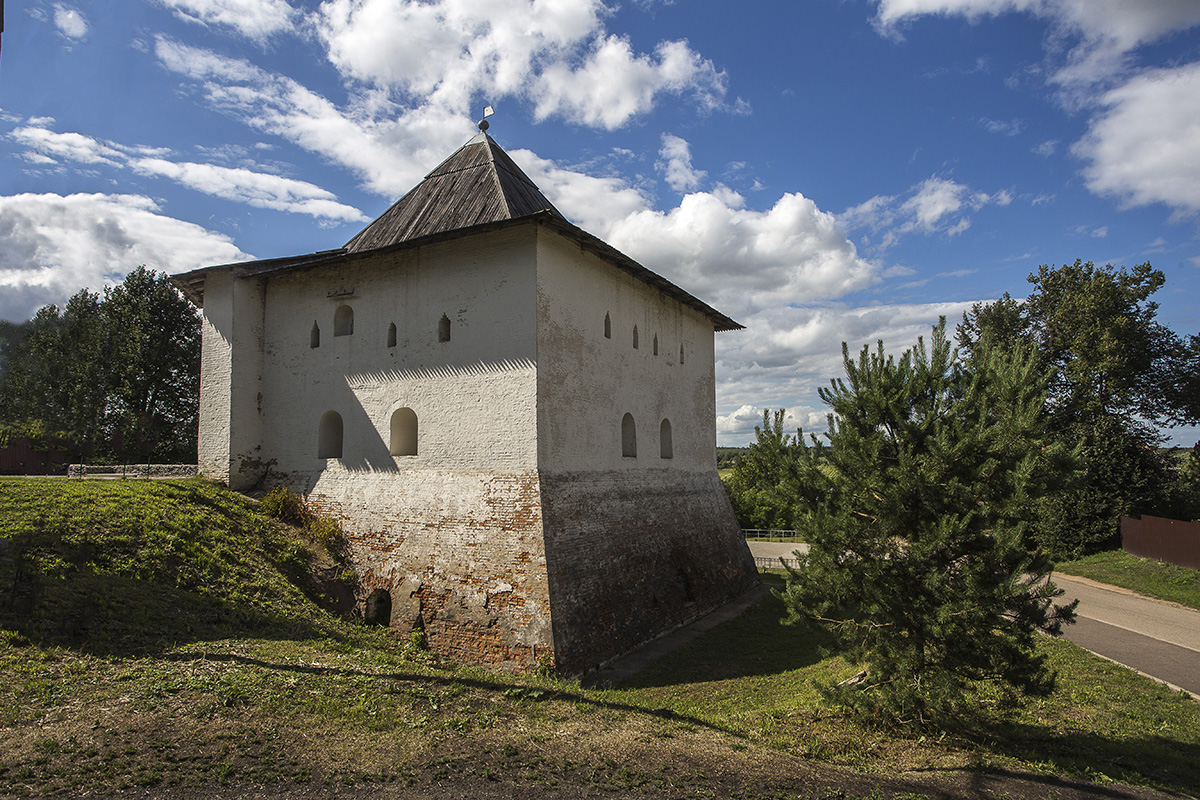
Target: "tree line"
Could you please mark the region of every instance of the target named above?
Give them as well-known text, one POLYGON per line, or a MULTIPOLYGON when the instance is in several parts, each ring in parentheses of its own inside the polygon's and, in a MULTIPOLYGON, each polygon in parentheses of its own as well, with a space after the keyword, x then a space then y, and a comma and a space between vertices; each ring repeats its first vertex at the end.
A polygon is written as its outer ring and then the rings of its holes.
POLYGON ((844 376, 818 392, 831 411, 822 437, 784 431, 782 410, 765 414, 754 441, 735 465, 726 487, 745 527, 793 528, 809 548, 777 594, 784 602, 787 622, 825 627, 851 662, 866 666, 858 676, 821 687, 829 701, 870 719, 950 726, 968 724, 984 690, 1012 698, 1051 692, 1056 677, 1035 645, 1037 631, 1057 633, 1074 619, 1074 605, 1055 602, 1061 593, 1049 579, 1053 559, 1074 557, 1118 544, 1120 515, 1149 513, 1188 518, 1200 517, 1200 443, 1181 465, 1164 459, 1158 427, 1200 422, 1200 336, 1180 337, 1157 322, 1153 295, 1163 283, 1163 274, 1146 264, 1127 270, 1079 262, 1029 275, 1033 289, 1023 302, 1009 297, 972 307, 956 328, 956 348, 944 321, 897 358, 880 343, 853 356, 843 344, 844 376))
POLYGON ((200 320, 198 312, 172 285, 167 276, 139 266, 119 284, 99 292, 81 289, 62 306, 46 305, 28 322, 0 325, 0 434, 30 438, 36 446, 56 446, 66 449, 72 460, 93 463, 195 462, 199 400, 200 320))
MULTIPOLYGON (((1151 299, 1165 281, 1162 272, 1145 263, 1128 270, 1078 261, 1056 268, 1044 266, 1028 277, 1033 289, 1023 301, 1007 295, 991 303, 974 305, 956 327, 957 360, 970 367, 995 350, 1030 349, 1031 377, 1044 385, 1044 400, 1039 413, 1043 442, 1075 452, 1075 460, 1060 470, 1055 484, 1034 498, 1038 513, 1030 538, 1058 559, 1077 557, 1119 545, 1119 517, 1146 514, 1189 520, 1200 517, 1200 442, 1185 455, 1164 450, 1162 428, 1200 424, 1200 335, 1180 336, 1157 321, 1158 305, 1151 299)), ((806 503, 806 488, 798 483, 794 464, 804 443, 802 435, 784 430, 782 409, 755 428, 755 442, 737 458, 724 484, 743 528, 790 528, 806 503)))

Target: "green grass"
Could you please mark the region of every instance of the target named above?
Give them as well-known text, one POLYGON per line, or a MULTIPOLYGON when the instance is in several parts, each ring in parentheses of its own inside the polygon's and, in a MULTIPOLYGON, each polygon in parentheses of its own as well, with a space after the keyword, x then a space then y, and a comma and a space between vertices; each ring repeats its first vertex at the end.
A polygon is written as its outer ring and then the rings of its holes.
POLYGON ((1075 561, 1057 564, 1056 570, 1065 574, 1078 576, 1125 588, 1142 595, 1176 603, 1200 610, 1200 571, 1176 566, 1131 555, 1121 550, 1114 550, 1091 555, 1075 561))
POLYGON ((1054 696, 1012 709, 995 700, 973 724, 942 734, 857 724, 819 705, 813 682, 854 672, 817 629, 781 626, 782 606, 773 597, 699 638, 616 689, 591 689, 553 677, 503 675, 449 663, 386 633, 322 611, 308 569, 321 555, 302 532, 265 518, 254 502, 200 481, 160 482, 0 481, 0 794, 39 795, 154 787, 266 784, 285 786, 393 785, 435 794, 450 780, 519 793, 522 787, 750 798, 821 796, 814 765, 850 766, 863 773, 833 772, 830 796, 864 797, 901 772, 907 791, 958 771, 1066 775, 1102 782, 1117 780, 1196 794, 1200 789, 1200 704, 1059 640, 1041 645, 1061 675, 1054 696))
POLYGON ((1032 770, 1095 780, 1146 783, 1189 793, 1200 791, 1200 703, 1097 657, 1065 640, 1045 638, 1039 645, 1058 674, 1058 690, 1048 698, 1029 700, 1024 706, 1007 708, 999 694, 985 692, 985 709, 961 729, 934 736, 925 731, 864 727, 821 707, 813 683, 849 677, 860 667, 823 652, 832 644, 817 630, 780 626, 783 604, 773 596, 733 621, 667 657, 627 683, 629 701, 662 706, 771 748, 861 769, 901 771, 936 769, 1032 770))
POLYGON ((71 481, 59 479, 0 479, 0 591, 9 597, 0 606, 0 626, 46 645, 76 647, 96 654, 137 654, 179 643, 268 630, 284 635, 311 636, 324 630, 330 622, 310 600, 319 599, 309 570, 320 549, 290 529, 258 512, 253 501, 202 481, 71 481))

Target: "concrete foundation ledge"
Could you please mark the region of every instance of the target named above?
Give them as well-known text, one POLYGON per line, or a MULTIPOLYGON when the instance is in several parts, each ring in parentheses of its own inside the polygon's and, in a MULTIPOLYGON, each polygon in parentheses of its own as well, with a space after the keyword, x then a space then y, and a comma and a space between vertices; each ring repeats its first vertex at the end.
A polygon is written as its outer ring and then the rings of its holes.
POLYGON ((95 477, 156 478, 183 478, 196 477, 198 473, 197 465, 160 464, 98 465, 69 464, 67 470, 67 475, 72 478, 95 477))

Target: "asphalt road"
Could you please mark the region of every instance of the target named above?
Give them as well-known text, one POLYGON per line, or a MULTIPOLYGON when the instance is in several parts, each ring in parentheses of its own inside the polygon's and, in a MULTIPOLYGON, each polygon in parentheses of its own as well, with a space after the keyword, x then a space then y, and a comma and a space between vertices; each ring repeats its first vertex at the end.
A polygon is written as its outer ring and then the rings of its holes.
MULTIPOLYGON (((1052 580, 1066 592, 1059 602, 1079 599, 1076 624, 1064 627, 1065 638, 1097 654, 1190 693, 1200 699, 1200 612, 1169 603, 1140 596, 1129 591, 1080 578, 1055 573, 1052 580)), ((790 557, 793 551, 805 545, 749 542, 751 551, 761 566, 778 564, 779 557, 790 557)))
POLYGON ((1079 599, 1077 624, 1064 627, 1064 637, 1093 652, 1200 697, 1200 612, 1169 603, 1140 596, 1126 590, 1071 576, 1055 574, 1052 579, 1065 593, 1062 600, 1079 599))

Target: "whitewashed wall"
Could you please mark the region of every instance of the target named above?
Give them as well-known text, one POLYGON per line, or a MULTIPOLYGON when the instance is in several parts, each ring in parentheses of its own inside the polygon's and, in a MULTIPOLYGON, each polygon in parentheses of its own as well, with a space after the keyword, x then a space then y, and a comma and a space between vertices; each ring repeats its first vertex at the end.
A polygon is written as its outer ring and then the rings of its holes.
POLYGON ((261 471, 249 466, 261 452, 261 415, 259 406, 263 360, 263 324, 262 283, 256 280, 235 279, 230 272, 214 272, 206 280, 201 356, 201 382, 198 447, 198 463, 201 474, 226 482, 233 488, 244 488, 256 480, 261 471))
POLYGON ((715 399, 713 322, 554 233, 543 232, 539 240, 538 277, 538 324, 539 464, 544 471, 671 469, 694 471, 715 471, 715 399), (623 457, 621 421, 625 413, 633 414, 637 435, 637 458, 623 457), (660 427, 663 419, 671 421, 673 458, 660 459, 660 427), (612 338, 604 338, 605 314, 610 320, 612 338), (638 348, 633 347, 633 326, 638 328, 638 348), (658 340, 658 354, 653 353, 655 336, 658 340))
POLYGON ((278 469, 287 472, 321 470, 506 469, 536 466, 533 364, 536 358, 533 241, 528 230, 515 230, 486 240, 476 237, 329 268, 291 273, 271 280, 266 291, 263 446, 278 460, 278 469), (388 455, 391 413, 405 406, 417 412, 420 446, 416 457, 388 455), (330 410, 340 413, 344 424, 343 457, 329 462, 317 458, 317 433, 321 415, 330 410), (334 314, 344 304, 354 308, 354 334, 334 337, 334 314), (444 313, 451 321, 450 342, 438 341, 438 324, 444 313), (314 322, 320 327, 320 347, 310 348, 310 335, 314 322), (387 347, 388 325, 397 325, 397 346, 387 347))

